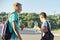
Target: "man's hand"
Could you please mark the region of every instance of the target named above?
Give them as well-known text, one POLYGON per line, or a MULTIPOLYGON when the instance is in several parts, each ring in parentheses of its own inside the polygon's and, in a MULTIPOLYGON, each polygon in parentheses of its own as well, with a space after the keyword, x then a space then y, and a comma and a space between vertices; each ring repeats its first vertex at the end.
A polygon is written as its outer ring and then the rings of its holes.
POLYGON ((34 26, 35 31, 36 30, 39 30, 40 32, 40 28, 38 26, 34 26))
POLYGON ((21 26, 21 30, 23 31, 25 26, 23 23, 21 26))

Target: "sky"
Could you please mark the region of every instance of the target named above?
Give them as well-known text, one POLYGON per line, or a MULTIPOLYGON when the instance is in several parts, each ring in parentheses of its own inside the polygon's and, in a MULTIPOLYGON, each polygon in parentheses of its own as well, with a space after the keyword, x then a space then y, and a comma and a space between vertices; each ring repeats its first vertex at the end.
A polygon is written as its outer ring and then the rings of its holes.
POLYGON ((39 14, 41 12, 46 12, 48 14, 59 13, 60 15, 60 0, 0 0, 0 12, 13 12, 14 11, 13 8, 13 4, 17 2, 21 3, 22 5, 22 12, 35 12, 39 14))

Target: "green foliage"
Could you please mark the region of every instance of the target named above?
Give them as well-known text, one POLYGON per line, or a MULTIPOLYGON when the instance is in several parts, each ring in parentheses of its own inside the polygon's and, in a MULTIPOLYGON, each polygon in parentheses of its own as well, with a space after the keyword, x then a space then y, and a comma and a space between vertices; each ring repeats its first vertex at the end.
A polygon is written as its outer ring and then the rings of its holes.
MULTIPOLYGON (((25 27, 29 28, 33 28, 34 26, 34 21, 37 21, 38 22, 38 26, 41 27, 41 23, 39 18, 39 14, 33 13, 23 13, 19 14, 19 20, 20 22, 25 24, 25 27)), ((52 15, 48 15, 47 19, 48 19, 51 25, 52 29, 59 29, 60 27, 60 14, 58 15, 59 14, 55 15, 56 14, 52 15)), ((1 22, 5 21, 8 17, 8 16, 10 13, 1 12, 0 15, 0 22, 1 22)))
POLYGON ((39 22, 40 22, 38 15, 39 14, 33 13, 23 13, 19 15, 19 19, 21 23, 24 23, 27 28, 33 28, 34 26, 34 22, 35 20, 39 22))
POLYGON ((52 15, 49 15, 48 18, 49 22, 50 21, 52 29, 59 29, 60 27, 60 14, 58 15, 59 14, 54 15, 56 14, 52 15))

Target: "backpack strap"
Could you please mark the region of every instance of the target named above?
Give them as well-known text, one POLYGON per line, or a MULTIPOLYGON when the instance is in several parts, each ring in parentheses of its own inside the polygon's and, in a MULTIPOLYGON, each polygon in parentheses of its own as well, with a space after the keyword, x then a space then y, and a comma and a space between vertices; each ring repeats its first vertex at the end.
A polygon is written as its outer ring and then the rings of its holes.
POLYGON ((47 24, 47 28, 49 33, 51 33, 49 26, 49 24, 46 20, 47 24))

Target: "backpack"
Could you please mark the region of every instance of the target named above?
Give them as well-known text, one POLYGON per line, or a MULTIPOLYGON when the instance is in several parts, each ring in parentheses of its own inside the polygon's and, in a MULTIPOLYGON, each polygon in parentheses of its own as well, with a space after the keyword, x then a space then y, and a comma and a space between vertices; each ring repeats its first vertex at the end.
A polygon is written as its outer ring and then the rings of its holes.
POLYGON ((54 40, 54 35, 51 33, 48 22, 46 20, 47 24, 48 28, 47 26, 48 32, 44 33, 46 34, 40 39, 43 40, 54 40))
POLYGON ((9 29, 9 24, 8 26, 9 21, 7 21, 9 20, 5 21, 2 31, 2 38, 3 40, 7 40, 10 39, 12 34, 9 29))

